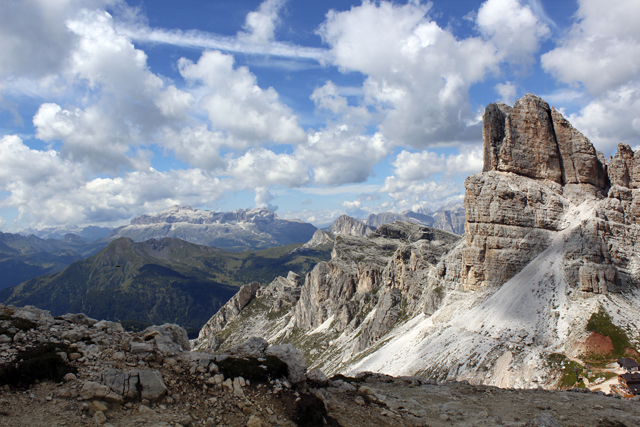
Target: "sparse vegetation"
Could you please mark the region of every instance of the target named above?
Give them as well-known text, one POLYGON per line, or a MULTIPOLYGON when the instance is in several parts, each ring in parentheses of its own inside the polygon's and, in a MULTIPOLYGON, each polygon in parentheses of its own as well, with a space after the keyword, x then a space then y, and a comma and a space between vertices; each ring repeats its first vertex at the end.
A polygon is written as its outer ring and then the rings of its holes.
POLYGON ((602 308, 596 313, 593 313, 588 322, 587 326, 587 330, 591 332, 596 332, 602 335, 609 337, 612 341, 614 348, 611 354, 611 358, 618 358, 624 356, 626 349, 632 347, 625 331, 613 323, 608 313, 602 308))
MULTIPOLYGON (((546 361, 547 365, 552 369, 562 372, 562 376, 558 383, 558 389, 566 389, 574 387, 577 381, 578 376, 583 372, 583 366, 576 362, 571 360, 564 355, 557 353, 552 353, 547 356, 546 361)), ((584 385, 581 381, 582 386, 584 389, 584 385)))
POLYGON ((37 277, 3 293, 0 302, 17 305, 34 305, 58 315, 69 312, 84 313, 93 318, 120 321, 127 330, 136 331, 152 324, 176 323, 188 330, 189 337, 194 337, 205 322, 237 292, 239 286, 256 280, 265 286, 278 276, 286 276, 290 270, 303 276, 321 261, 330 259, 330 249, 320 250, 293 251, 301 244, 291 245, 250 252, 231 252, 194 244, 177 239, 167 239, 164 244, 165 255, 160 256, 145 243, 134 243, 127 239, 117 239, 94 256, 74 263, 60 273, 37 277))

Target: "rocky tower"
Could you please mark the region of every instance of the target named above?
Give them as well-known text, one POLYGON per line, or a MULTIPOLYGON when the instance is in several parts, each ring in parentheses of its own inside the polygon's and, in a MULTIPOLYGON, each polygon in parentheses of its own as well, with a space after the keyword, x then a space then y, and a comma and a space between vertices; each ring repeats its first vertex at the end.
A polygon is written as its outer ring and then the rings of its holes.
MULTIPOLYGON (((607 166, 603 155, 595 150, 590 141, 570 124, 559 112, 535 95, 528 94, 516 102, 513 108, 500 103, 488 105, 483 117, 484 162, 483 173, 470 176, 465 182, 466 246, 440 266, 440 272, 450 285, 458 284, 469 290, 482 286, 497 286, 506 282, 552 243, 555 233, 568 227, 566 215, 573 206, 599 201, 597 210, 602 214, 598 219, 607 220, 611 216, 627 217, 633 213, 633 196, 631 191, 638 182, 635 177, 636 158, 628 146, 620 144, 618 153, 607 166)), ((613 259, 609 250, 610 235, 603 229, 612 225, 596 221, 589 224, 590 244, 584 248, 584 257, 577 253, 572 256, 581 259, 573 268, 583 271, 570 274, 584 290, 601 291, 614 290, 629 285, 628 264, 621 258, 613 259), (594 274, 604 280, 594 288, 584 283, 594 281, 586 276, 594 274)))
POLYGON ((623 325, 632 338, 640 335, 640 293, 636 292, 640 281, 640 157, 623 144, 608 164, 601 153, 557 111, 535 95, 527 95, 510 107, 503 104, 488 105, 484 117, 484 171, 465 180, 465 236, 460 240, 436 233, 434 229, 398 222, 380 228, 366 238, 342 236, 336 240, 331 262, 318 264, 305 278, 290 304, 274 305, 278 298, 257 298, 241 312, 250 311, 227 324, 218 334, 230 345, 245 337, 259 335, 274 343, 293 342, 303 350, 308 361, 328 373, 381 372, 394 375, 416 375, 444 380, 453 379, 507 387, 555 387, 561 371, 552 367, 549 355, 580 357, 591 333, 585 328, 592 314, 604 310, 616 325, 623 325))

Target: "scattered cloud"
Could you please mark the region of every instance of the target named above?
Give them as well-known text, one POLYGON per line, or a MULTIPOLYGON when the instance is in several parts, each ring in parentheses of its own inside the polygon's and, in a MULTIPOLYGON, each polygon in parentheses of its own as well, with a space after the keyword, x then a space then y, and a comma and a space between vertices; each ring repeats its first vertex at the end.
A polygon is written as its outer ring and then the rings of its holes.
POLYGON ((501 59, 494 44, 476 37, 459 40, 450 32, 442 28, 428 16, 430 7, 416 2, 400 5, 383 1, 379 2, 365 2, 344 12, 330 11, 318 32, 330 47, 334 64, 345 72, 357 71, 367 76, 363 87, 364 105, 378 112, 381 117, 378 128, 382 135, 394 144, 422 148, 438 144, 477 139, 481 133, 479 126, 468 126, 472 112, 469 107, 468 91, 471 85, 484 79, 489 73, 496 72, 501 59))
MULTIPOLYGON (((329 11, 317 31, 326 47, 311 47, 278 41, 279 30, 287 17, 287 0, 266 0, 246 15, 242 28, 232 37, 200 31, 151 28, 143 13, 122 0, 12 0, 0 3, 0 112, 8 130, 0 138, 0 184, 5 195, 0 208, 17 211, 21 223, 36 226, 63 224, 113 224, 141 213, 162 209, 171 204, 212 205, 232 192, 255 191, 255 205, 276 209, 277 186, 312 196, 300 204, 319 206, 314 196, 335 196, 327 210, 304 210, 282 214, 321 224, 329 223, 343 211, 359 217, 375 212, 436 207, 462 198, 464 176, 482 170, 480 106, 469 101, 473 88, 487 80, 502 101, 512 105, 523 86, 521 77, 532 71, 544 41, 559 31, 538 0, 487 0, 467 16, 477 33, 460 37, 434 20, 429 2, 366 1, 345 11, 329 11), (290 93, 257 84, 265 68, 290 72, 315 68, 327 73, 324 83, 296 87, 303 96, 292 104, 290 93), (175 61, 175 82, 152 68, 144 49, 157 42, 202 50, 201 56, 175 61), (162 172, 152 168, 157 153, 182 160, 187 168, 162 172), (316 115, 313 129, 301 128, 298 109, 304 103, 316 115), (371 184, 370 178, 389 167, 392 172, 371 184), (33 127, 17 128, 32 118, 33 127), (239 66, 235 54, 246 54, 239 66), (29 110, 20 103, 28 98, 29 110)), ((540 57, 543 69, 563 85, 553 87, 546 101, 569 110, 568 119, 608 155, 620 140, 636 147, 640 132, 640 6, 633 0, 607 4, 594 0, 579 0, 574 25, 558 37, 555 48, 540 57)))
POLYGON ((281 102, 278 94, 273 88, 263 89, 257 85, 256 77, 245 67, 234 68, 234 57, 217 51, 205 51, 196 64, 185 58, 180 59, 178 63, 181 75, 192 84, 201 83, 205 94, 198 102, 199 107, 207 111, 210 123, 215 129, 226 133, 239 141, 245 141, 247 146, 263 143, 274 143, 295 144, 305 139, 305 134, 298 124, 297 119, 292 110, 281 102))
MULTIPOLYGON (((488 39, 497 46, 500 56, 506 61, 516 66, 528 68, 535 62, 535 55, 540 47, 540 43, 551 35, 550 29, 532 9, 530 5, 523 5, 517 0, 488 0, 480 7, 476 20, 477 26, 484 37, 488 39)), ((537 6, 538 11, 543 10, 537 6)))
POLYGON ((267 43, 273 41, 275 29, 279 19, 278 13, 287 0, 265 0, 259 7, 257 11, 248 12, 244 27, 245 31, 238 33, 238 39, 250 43, 267 43))
POLYGON ((160 210, 173 204, 202 205, 221 198, 228 187, 226 183, 199 169, 180 170, 167 172, 159 172, 153 169, 129 172, 114 178, 88 178, 91 174, 90 168, 66 159, 53 150, 44 151, 29 149, 18 136, 4 136, 0 141, 0 185, 11 194, 0 203, 1 208, 14 207, 19 213, 18 219, 27 221, 35 228, 54 225, 74 224, 81 225, 101 223, 107 225, 114 225, 141 213, 160 210))
POLYGON ((590 100, 578 113, 570 115, 571 122, 588 136, 598 148, 608 154, 613 154, 616 144, 621 141, 635 146, 640 136, 640 123, 638 119, 640 112, 640 28, 637 24, 640 19, 640 4, 633 0, 622 0, 611 4, 593 0, 581 0, 576 15, 576 21, 554 49, 542 55, 541 62, 544 69, 561 81, 578 89, 584 88, 590 100))
POLYGON ((511 106, 515 103, 516 99, 517 91, 517 87, 511 82, 504 83, 499 83, 494 87, 495 91, 499 94, 500 98, 500 102, 504 103, 511 106))

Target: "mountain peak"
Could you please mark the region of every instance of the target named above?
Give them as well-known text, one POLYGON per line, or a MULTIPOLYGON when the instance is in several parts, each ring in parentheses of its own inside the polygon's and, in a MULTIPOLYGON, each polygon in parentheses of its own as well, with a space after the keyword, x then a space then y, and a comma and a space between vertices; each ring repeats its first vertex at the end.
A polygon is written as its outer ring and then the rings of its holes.
POLYGON ((138 242, 153 238, 172 237, 182 239, 193 243, 235 250, 251 250, 307 242, 316 230, 313 225, 297 220, 280 219, 273 211, 263 208, 238 209, 230 212, 220 212, 197 209, 187 206, 174 205, 160 212, 150 215, 141 215, 131 220, 130 225, 115 230, 110 237, 129 237, 138 242))
POLYGON ((345 214, 343 214, 335 220, 331 227, 331 232, 338 235, 366 236, 372 233, 374 229, 368 226, 361 221, 357 219, 351 217, 345 214))

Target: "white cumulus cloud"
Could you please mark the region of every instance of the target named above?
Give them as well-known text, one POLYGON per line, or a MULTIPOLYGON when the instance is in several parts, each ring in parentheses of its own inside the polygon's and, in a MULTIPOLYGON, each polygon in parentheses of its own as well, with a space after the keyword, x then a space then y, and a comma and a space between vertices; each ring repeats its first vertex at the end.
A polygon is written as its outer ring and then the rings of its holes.
POLYGON ((604 2, 596 0, 580 0, 573 26, 559 42, 557 47, 541 57, 542 67, 562 82, 584 89, 592 99, 576 114, 572 114, 569 118, 573 124, 590 138, 597 148, 611 155, 615 150, 616 144, 621 141, 635 146, 640 138, 640 124, 638 120, 640 113, 640 28, 637 24, 640 20, 640 3, 633 0, 622 0, 614 2, 604 2))
POLYGON ((210 122, 215 129, 226 132, 236 139, 245 141, 249 144, 277 143, 294 144, 304 140, 305 134, 298 124, 297 117, 292 110, 280 101, 278 93, 272 88, 262 89, 257 84, 256 77, 245 67, 234 68, 234 57, 217 51, 208 51, 203 53, 197 63, 184 58, 180 59, 179 64, 180 74, 191 83, 202 83, 205 94, 199 101, 199 107, 207 111, 210 122))

